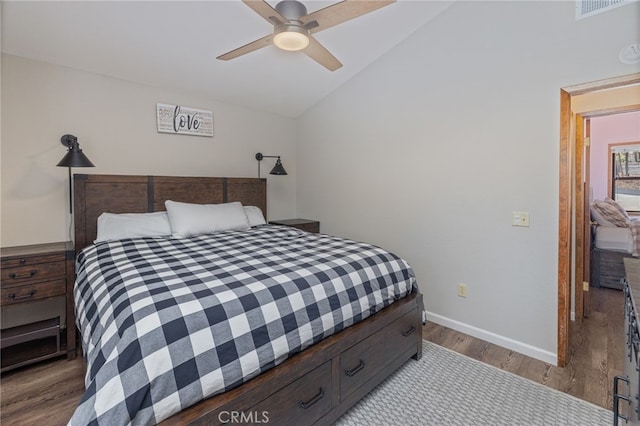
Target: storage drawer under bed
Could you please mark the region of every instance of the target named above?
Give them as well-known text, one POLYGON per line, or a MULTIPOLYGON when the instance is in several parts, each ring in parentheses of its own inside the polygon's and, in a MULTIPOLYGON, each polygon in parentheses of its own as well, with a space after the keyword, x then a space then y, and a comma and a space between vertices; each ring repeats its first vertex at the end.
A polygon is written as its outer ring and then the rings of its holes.
POLYGON ((415 312, 410 312, 387 326, 384 332, 371 336, 342 353, 339 358, 340 362, 340 396, 342 401, 365 383, 390 362, 389 354, 398 353, 415 345, 415 333, 419 333, 419 326, 415 312))

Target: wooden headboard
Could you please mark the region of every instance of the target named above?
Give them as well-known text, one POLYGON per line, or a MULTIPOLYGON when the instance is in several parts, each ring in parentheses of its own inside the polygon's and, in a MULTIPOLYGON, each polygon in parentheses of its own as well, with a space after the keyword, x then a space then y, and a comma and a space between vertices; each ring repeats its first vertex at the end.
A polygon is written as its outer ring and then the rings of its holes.
POLYGON ((213 204, 238 201, 247 206, 258 206, 267 216, 266 179, 262 178, 187 177, 125 175, 98 175, 74 174, 74 201, 75 247, 77 251, 93 243, 97 234, 97 217, 104 212, 117 213, 139 213, 165 211, 165 200, 204 204, 213 204))

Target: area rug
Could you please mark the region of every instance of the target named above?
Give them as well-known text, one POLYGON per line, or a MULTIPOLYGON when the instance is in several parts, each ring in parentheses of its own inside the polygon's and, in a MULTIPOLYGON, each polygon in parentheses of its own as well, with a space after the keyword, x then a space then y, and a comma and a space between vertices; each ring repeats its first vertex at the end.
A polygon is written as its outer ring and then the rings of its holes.
POLYGON ((423 358, 419 361, 409 361, 338 420, 336 426, 414 425, 419 426, 459 425, 463 426, 476 425, 546 425, 595 426, 612 424, 613 416, 611 411, 449 350, 423 340, 423 358))

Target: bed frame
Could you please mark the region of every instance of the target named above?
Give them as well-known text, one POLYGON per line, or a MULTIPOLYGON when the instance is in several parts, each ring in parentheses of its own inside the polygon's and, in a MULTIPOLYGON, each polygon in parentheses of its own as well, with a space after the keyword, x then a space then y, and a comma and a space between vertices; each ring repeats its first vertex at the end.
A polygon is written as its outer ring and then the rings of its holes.
MULTIPOLYGON (((230 391, 209 398, 173 416, 162 423, 168 425, 212 425, 232 423, 241 424, 269 423, 273 424, 318 425, 331 424, 376 386, 410 358, 419 359, 422 355, 422 294, 411 294, 365 320, 334 335, 293 356, 281 364, 230 391)), ((163 211, 165 200, 199 203, 217 203, 239 201, 246 205, 256 205, 267 213, 266 190, 266 179, 248 178, 184 177, 117 175, 93 175, 75 174, 74 179, 74 191, 75 249, 79 250, 93 242, 97 232, 97 217, 103 212, 126 213, 163 211)))

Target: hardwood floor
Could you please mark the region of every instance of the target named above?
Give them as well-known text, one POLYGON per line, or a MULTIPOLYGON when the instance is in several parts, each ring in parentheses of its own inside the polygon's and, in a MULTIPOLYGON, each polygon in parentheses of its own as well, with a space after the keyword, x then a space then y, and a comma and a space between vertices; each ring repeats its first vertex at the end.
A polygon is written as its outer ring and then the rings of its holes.
POLYGON ((79 357, 69 362, 64 358, 51 361, 44 361, 40 363, 5 373, 0 379, 0 422, 3 426, 12 425, 66 425, 82 396, 84 392, 84 374, 85 370, 83 358, 79 357))
MULTIPOLYGON (((592 288, 592 315, 580 325, 572 324, 570 332, 570 361, 566 368, 559 368, 430 322, 422 330, 425 339, 494 366, 610 409, 612 405, 611 383, 614 375, 622 373, 623 345, 623 331, 624 324, 622 310, 623 296, 621 291, 592 288)), ((85 368, 82 358, 71 361, 64 359, 49 361, 4 374, 0 380, 0 421, 1 425, 66 425, 84 391, 84 378, 85 368)))
POLYGON ((585 319, 582 324, 571 322, 570 333, 570 357, 566 368, 560 368, 464 334, 429 322, 422 331, 424 339, 486 363, 606 408, 612 409, 612 381, 614 376, 623 373, 624 341, 623 294, 621 291, 603 288, 591 288, 591 298, 592 308, 590 317, 585 319))

